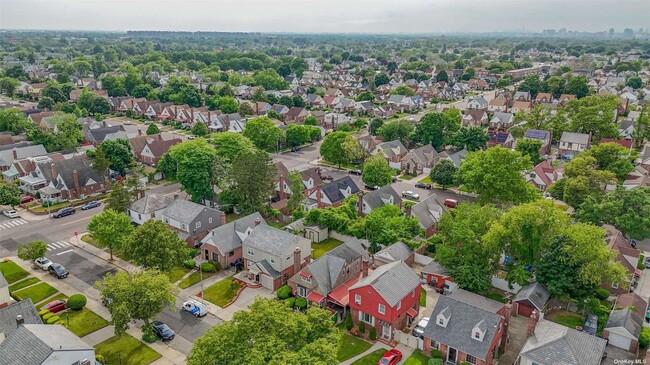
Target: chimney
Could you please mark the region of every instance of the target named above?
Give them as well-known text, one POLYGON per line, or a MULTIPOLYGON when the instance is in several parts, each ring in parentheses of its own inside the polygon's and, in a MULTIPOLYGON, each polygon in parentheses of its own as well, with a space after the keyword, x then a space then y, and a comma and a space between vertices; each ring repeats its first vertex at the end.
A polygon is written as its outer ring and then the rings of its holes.
POLYGON ((225 225, 227 222, 227 217, 225 212, 220 212, 220 225, 225 225))
POLYGON ((142 130, 140 129, 138 129, 138 136, 142 136, 142 130))
POLYGON ((174 106, 174 119, 176 119, 178 111, 177 110, 177 106, 174 106))
POLYGON ((74 170, 73 171, 73 177, 74 181, 75 189, 79 189, 80 186, 79 183, 78 173, 76 169, 74 170))
POLYGON ((260 219, 258 218, 256 218, 254 224, 255 228, 256 227, 260 224, 260 219))
POLYGON ((363 214, 363 194, 360 192, 359 191, 358 198, 358 214, 361 215, 363 214))
POLYGON ((144 190, 140 190, 139 193, 139 198, 144 198, 145 196, 145 192, 144 190))
POLYGON ((230 123, 229 114, 226 114, 225 117, 225 129, 227 132, 230 128, 230 123))
POLYGON ((15 147, 12 151, 13 155, 14 160, 15 159, 18 159, 17 150, 15 147))
POLYGON ((51 166, 51 170, 52 180, 55 180, 57 176, 57 171, 54 163, 52 163, 51 166))
POLYGON ((368 276, 369 267, 369 263, 367 260, 363 260, 362 263, 362 277, 364 277, 364 278, 368 276))
POLYGON ((321 188, 319 185, 316 189, 317 195, 317 208, 324 208, 324 206, 322 206, 322 193, 321 188))
POLYGON ((179 195, 180 194, 174 194, 173 197, 174 200, 178 199, 179 195))
POLYGON ((294 250, 293 254, 294 258, 294 273, 295 273, 299 272, 301 268, 301 264, 300 259, 301 249, 298 247, 297 246, 294 250))
POLYGON ((527 331, 527 336, 529 337, 533 335, 535 331, 536 325, 538 321, 538 314, 537 310, 534 310, 531 315, 529 319, 527 331))
POLYGON ((19 326, 22 324, 24 324, 24 319, 22 315, 17 315, 16 318, 16 325, 19 326))

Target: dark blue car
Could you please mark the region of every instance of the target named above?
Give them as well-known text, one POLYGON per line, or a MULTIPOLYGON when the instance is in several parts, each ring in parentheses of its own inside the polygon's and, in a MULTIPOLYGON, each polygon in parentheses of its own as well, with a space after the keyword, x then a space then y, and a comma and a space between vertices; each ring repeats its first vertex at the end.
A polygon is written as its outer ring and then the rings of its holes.
POLYGON ((175 333, 170 327, 163 323, 159 321, 154 321, 153 323, 152 321, 152 326, 154 333, 158 335, 163 341, 167 341, 171 340, 175 337, 175 333))
POLYGON ((86 210, 101 206, 101 202, 97 201, 91 201, 81 206, 81 210, 86 210))
POLYGON ((75 209, 72 207, 65 207, 67 208, 63 208, 56 212, 52 214, 52 217, 55 218, 60 218, 66 216, 71 215, 75 213, 75 209))

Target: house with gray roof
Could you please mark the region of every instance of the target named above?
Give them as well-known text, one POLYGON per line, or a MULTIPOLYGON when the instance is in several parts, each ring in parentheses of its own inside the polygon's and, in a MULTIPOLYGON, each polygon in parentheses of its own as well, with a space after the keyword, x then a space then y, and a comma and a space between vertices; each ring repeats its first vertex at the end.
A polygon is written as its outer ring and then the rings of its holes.
POLYGON ((186 200, 176 198, 160 213, 160 219, 178 233, 179 237, 186 241, 189 246, 196 246, 200 244, 200 240, 211 230, 226 223, 226 214, 218 210, 186 200))
POLYGON ((536 319, 531 316, 529 327, 529 336, 519 354, 516 364, 523 365, 531 365, 535 364, 542 365, 572 364, 579 365, 600 365, 605 352, 607 340, 543 319, 535 323, 536 319))
POLYGON ((387 160, 391 168, 397 169, 401 169, 401 160, 409 152, 400 140, 394 140, 381 143, 375 148, 375 153, 383 155, 387 160))
POLYGON ((427 198, 419 202, 410 208, 410 213, 407 208, 407 214, 418 219, 420 226, 425 232, 425 238, 428 238, 435 234, 437 230, 436 226, 442 215, 448 209, 439 200, 436 194, 432 194, 427 198))
POLYGON ((6 171, 13 165, 14 161, 28 158, 33 157, 43 156, 47 155, 47 151, 45 150, 44 146, 39 144, 40 145, 29 145, 21 147, 17 147, 0 151, 0 171, 6 171))
POLYGON ((373 210, 389 204, 391 205, 395 205, 401 209, 402 205, 402 197, 397 193, 393 187, 389 184, 363 195, 360 200, 359 211, 360 215, 367 215, 373 210))
POLYGON ((288 282, 289 278, 302 269, 311 259, 311 241, 307 239, 264 224, 258 224, 242 242, 243 257, 245 273, 249 280, 260 284, 267 289, 274 291, 288 282))
POLYGON ((414 251, 406 244, 400 241, 385 247, 373 255, 373 266, 376 267, 397 261, 401 261, 405 263, 410 266, 414 263, 415 255, 414 251))
POLYGON ((438 161, 442 159, 446 159, 452 162, 458 168, 460 168, 460 164, 464 159, 468 152, 467 150, 463 148, 462 150, 446 150, 441 152, 438 161))
POLYGON ((558 153, 561 156, 570 155, 574 156, 589 149, 591 140, 591 135, 589 134, 570 132, 563 132, 559 142, 559 146, 558 153))
POLYGON ((491 364, 496 357, 499 348, 504 349, 506 342, 507 313, 505 305, 479 295, 460 289, 449 295, 439 297, 424 332, 424 341, 423 352, 429 355, 434 348, 443 354, 443 361, 452 363, 491 364))
POLYGON ((507 129, 511 127, 514 123, 514 114, 506 112, 494 112, 492 118, 489 122, 489 129, 507 129))
POLYGON ((104 176, 96 171, 92 166, 92 161, 84 155, 80 155, 68 159, 58 160, 53 160, 50 162, 38 163, 35 170, 28 176, 43 178, 48 184, 39 191, 43 200, 60 201, 82 199, 86 197, 104 192, 106 189, 104 182, 104 176))
POLYGON ((259 212, 256 212, 220 226, 210 231, 201 241, 201 253, 205 260, 219 263, 222 269, 233 265, 243 264, 242 257, 242 243, 250 234, 256 226, 262 224, 266 225, 266 222, 259 212))
POLYGON ((622 309, 616 309, 611 312, 603 332, 603 338, 608 339, 608 344, 636 354, 638 350, 639 340, 644 321, 641 313, 634 311, 631 308, 627 307, 622 309))
POLYGON ((414 171, 419 174, 422 173, 429 174, 431 169, 440 156, 440 154, 429 144, 409 151, 401 160, 401 169, 409 172, 414 171))
POLYGON ((309 194, 306 204, 306 210, 313 208, 324 208, 330 206, 339 206, 348 197, 354 194, 357 194, 361 191, 354 181, 348 175, 341 178, 320 186, 316 186, 309 194))
POLYGON ((534 311, 541 313, 545 309, 546 305, 550 298, 551 294, 545 286, 537 282, 533 282, 521 288, 513 300, 513 313, 516 313, 521 316, 530 317, 534 311))
POLYGON ((129 208, 128 213, 132 222, 139 225, 143 224, 150 219, 160 218, 163 211, 165 209, 172 203, 174 197, 155 194, 149 194, 133 202, 129 208))

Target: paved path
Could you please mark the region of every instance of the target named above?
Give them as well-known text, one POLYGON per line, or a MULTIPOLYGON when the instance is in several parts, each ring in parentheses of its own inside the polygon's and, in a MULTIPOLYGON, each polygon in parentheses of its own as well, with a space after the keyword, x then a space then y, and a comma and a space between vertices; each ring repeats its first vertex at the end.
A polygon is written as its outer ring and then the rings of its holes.
MULTIPOLYGON (((340 363, 339 365, 350 365, 355 361, 377 350, 382 349, 388 350, 392 347, 382 342, 376 342, 373 346, 366 351, 352 358, 340 363)), ((397 364, 404 364, 406 360, 410 357, 414 350, 414 349, 406 346, 402 344, 398 344, 395 348, 402 352, 403 356, 402 360, 397 364)))

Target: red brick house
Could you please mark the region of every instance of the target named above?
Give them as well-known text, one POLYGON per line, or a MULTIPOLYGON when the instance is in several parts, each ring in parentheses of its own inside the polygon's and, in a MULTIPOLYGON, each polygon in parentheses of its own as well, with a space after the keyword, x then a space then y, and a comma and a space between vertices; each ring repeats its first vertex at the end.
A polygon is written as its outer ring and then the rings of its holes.
POLYGON ((419 314, 419 301, 421 289, 418 275, 402 261, 398 261, 381 266, 350 288, 349 292, 351 315, 356 326, 361 322, 376 329, 378 338, 387 341, 393 339, 394 331, 410 325, 419 314))
POLYGON ((408 152, 407 148, 399 140, 390 141, 381 143, 376 147, 375 152, 378 153, 382 153, 387 160, 391 168, 397 169, 401 169, 401 162, 402 158, 406 156, 408 152))
POLYGON ((605 226, 605 229, 609 232, 605 240, 608 246, 616 255, 615 260, 622 264, 628 274, 627 284, 623 285, 620 283, 605 282, 600 285, 614 295, 619 295, 627 293, 637 284, 637 280, 641 275, 641 270, 637 269, 640 253, 639 249, 630 246, 626 239, 620 231, 611 226, 605 226))
POLYGON ((100 193, 105 191, 104 177, 93 169, 91 162, 84 156, 80 156, 64 160, 54 160, 48 163, 39 163, 36 168, 36 174, 42 177, 47 181, 47 185, 39 191, 43 200, 63 201, 81 199, 91 195, 100 193))
POLYGON ((146 144, 139 154, 140 156, 140 161, 145 164, 151 166, 155 166, 164 154, 174 145, 183 142, 178 138, 172 138, 174 139, 153 141, 146 144))
POLYGON ((435 260, 431 260, 430 262, 421 269, 420 274, 421 278, 425 283, 438 289, 443 289, 445 285, 449 282, 453 282, 452 277, 448 273, 446 269, 440 263, 435 260))
POLYGON ((436 194, 432 194, 430 197, 416 204, 410 208, 410 212, 407 210, 406 214, 417 218, 420 226, 425 232, 425 238, 428 238, 437 232, 437 225, 442 215, 447 209, 437 198, 436 194))
POLYGON ((261 224, 266 225, 265 221, 258 211, 254 213, 231 222, 222 225, 210 231, 201 241, 201 253, 204 259, 210 261, 219 263, 222 268, 226 268, 241 261, 242 259, 242 243, 250 234, 255 227, 261 224))

